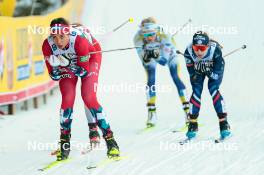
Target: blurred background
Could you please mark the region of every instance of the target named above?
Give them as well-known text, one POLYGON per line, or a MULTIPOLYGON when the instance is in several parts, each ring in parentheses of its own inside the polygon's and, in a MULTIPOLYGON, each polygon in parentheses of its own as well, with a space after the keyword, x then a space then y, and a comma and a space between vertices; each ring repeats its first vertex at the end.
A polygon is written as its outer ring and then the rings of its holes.
POLYGON ((51 81, 47 73, 42 56, 41 46, 44 39, 48 34, 48 28, 50 20, 56 17, 63 16, 69 20, 79 22, 81 21, 82 8, 83 0, 72 1, 62 0, 0 0, 0 25, 2 26, 0 30, 0 102, 0 114, 13 114, 17 111, 37 108, 41 105, 46 103, 49 95, 52 94, 52 89, 56 88, 57 86, 55 82, 51 81))

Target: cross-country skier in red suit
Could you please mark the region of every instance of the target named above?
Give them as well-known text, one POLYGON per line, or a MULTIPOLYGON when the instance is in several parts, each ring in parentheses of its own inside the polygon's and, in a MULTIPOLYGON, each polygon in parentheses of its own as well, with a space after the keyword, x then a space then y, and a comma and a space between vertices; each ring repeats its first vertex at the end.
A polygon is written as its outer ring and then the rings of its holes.
POLYGON ((102 57, 101 53, 89 54, 92 52, 101 51, 100 45, 94 37, 90 33, 88 29, 81 25, 71 25, 63 18, 56 18, 51 21, 50 28, 50 35, 43 43, 42 49, 48 71, 51 78, 55 81, 59 81, 59 85, 62 98, 60 113, 60 124, 61 128, 60 141, 60 149, 57 155, 57 160, 63 160, 68 158, 70 150, 71 127, 74 101, 76 93, 76 84, 80 76, 81 84, 81 94, 85 107, 86 116, 88 121, 90 143, 99 141, 99 134, 97 130, 97 126, 101 129, 108 149, 107 154, 110 157, 115 156, 119 156, 119 148, 113 136, 113 133, 108 122, 106 120, 104 111, 101 105, 98 103, 96 95, 96 90, 101 62, 102 57))

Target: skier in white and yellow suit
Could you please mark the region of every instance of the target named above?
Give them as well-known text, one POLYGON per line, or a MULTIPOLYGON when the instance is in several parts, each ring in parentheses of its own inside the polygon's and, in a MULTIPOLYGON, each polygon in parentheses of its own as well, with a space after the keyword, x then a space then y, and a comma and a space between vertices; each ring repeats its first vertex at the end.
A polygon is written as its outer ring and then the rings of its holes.
POLYGON ((173 38, 169 34, 165 34, 162 30, 159 25, 156 24, 156 20, 152 17, 148 17, 150 18, 143 19, 141 23, 140 28, 136 34, 134 38, 134 42, 135 46, 142 46, 142 48, 137 48, 137 53, 141 60, 146 72, 147 76, 147 102, 148 112, 147 127, 155 126, 157 120, 156 111, 156 92, 155 85, 156 67, 157 63, 163 66, 168 66, 171 76, 177 88, 180 99, 182 103, 185 114, 185 121, 188 125, 188 118, 189 106, 187 94, 185 85, 181 80, 179 74, 179 63, 177 58, 175 42, 173 38))

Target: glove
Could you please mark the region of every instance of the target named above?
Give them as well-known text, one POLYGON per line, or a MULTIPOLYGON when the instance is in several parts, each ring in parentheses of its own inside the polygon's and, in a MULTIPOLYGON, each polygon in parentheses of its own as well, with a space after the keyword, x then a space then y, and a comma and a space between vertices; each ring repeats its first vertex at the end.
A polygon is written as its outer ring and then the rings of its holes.
POLYGON ((195 74, 191 76, 190 77, 191 82, 195 82, 197 80, 198 76, 199 75, 195 74))
POLYGON ((195 73, 191 75, 190 76, 190 81, 193 83, 200 82, 202 79, 203 75, 199 73, 195 73))
POLYGON ((160 49, 156 49, 152 50, 152 53, 151 53, 154 59, 158 59, 160 55, 160 49))
POLYGON ((147 50, 148 56, 155 59, 159 58, 160 53, 159 50, 160 49, 155 49, 151 50, 147 50))
POLYGON ((54 68, 53 68, 49 75, 50 75, 51 79, 55 81, 59 81, 61 78, 61 74, 60 70, 56 67, 54 68))
POLYGON ((143 57, 144 62, 148 63, 149 61, 150 63, 151 58, 157 59, 157 57, 158 59, 160 54, 159 49, 153 49, 151 50, 145 50, 145 53, 143 57))
POLYGON ((56 55, 58 56, 54 55, 51 55, 51 56, 47 58, 47 60, 52 67, 57 67, 59 66, 66 67, 70 65, 70 60, 64 55, 56 55))
POLYGON ((145 50, 143 58, 143 60, 145 63, 149 63, 151 59, 151 56, 150 58, 148 50, 145 50))
POLYGON ((60 66, 60 62, 57 56, 53 55, 50 55, 50 57, 46 57, 47 60, 52 67, 56 67, 60 66))
POLYGON ((210 72, 206 73, 206 75, 207 75, 209 79, 217 80, 219 77, 219 75, 213 72, 208 73, 210 72))
POLYGON ((85 69, 79 66, 75 65, 71 66, 70 65, 70 70, 77 76, 82 78, 86 76, 88 73, 85 69))

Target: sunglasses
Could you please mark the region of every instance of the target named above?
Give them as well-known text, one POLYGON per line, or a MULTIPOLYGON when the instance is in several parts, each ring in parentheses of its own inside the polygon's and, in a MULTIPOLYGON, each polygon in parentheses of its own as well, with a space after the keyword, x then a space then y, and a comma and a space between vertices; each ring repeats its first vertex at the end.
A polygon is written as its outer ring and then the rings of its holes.
POLYGON ((147 33, 143 34, 143 36, 144 38, 151 37, 156 35, 156 33, 152 32, 154 33, 147 33))
POLYGON ((192 47, 194 51, 198 51, 199 50, 203 52, 209 47, 206 45, 193 45, 192 47))

